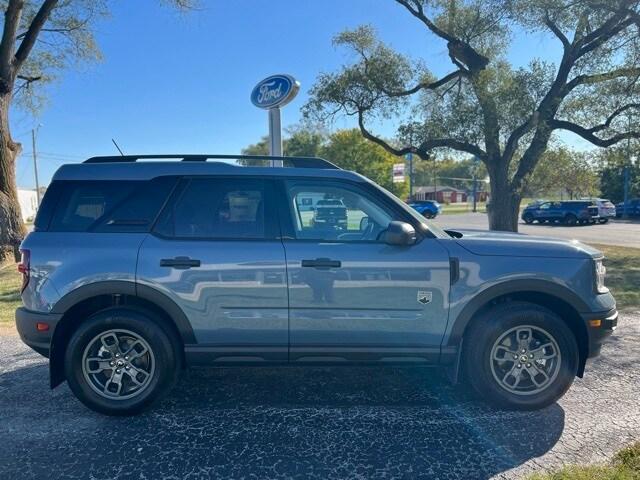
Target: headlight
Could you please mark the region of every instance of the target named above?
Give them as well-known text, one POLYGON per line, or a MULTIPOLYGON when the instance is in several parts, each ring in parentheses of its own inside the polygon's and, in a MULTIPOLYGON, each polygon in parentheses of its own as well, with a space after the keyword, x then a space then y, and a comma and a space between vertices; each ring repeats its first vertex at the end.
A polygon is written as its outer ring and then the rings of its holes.
POLYGON ((595 263, 595 269, 596 289, 598 293, 606 293, 610 290, 604 285, 606 273, 606 268, 603 263, 603 258, 593 260, 595 263))

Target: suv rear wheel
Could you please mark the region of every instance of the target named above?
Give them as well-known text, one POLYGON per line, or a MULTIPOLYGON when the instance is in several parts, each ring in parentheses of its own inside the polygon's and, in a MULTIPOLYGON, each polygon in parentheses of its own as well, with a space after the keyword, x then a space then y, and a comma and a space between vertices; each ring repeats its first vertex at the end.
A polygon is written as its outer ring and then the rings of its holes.
POLYGON ((542 408, 555 402, 569 389, 577 372, 578 364, 578 349, 575 336, 559 316, 542 307, 522 302, 514 302, 496 306, 475 320, 465 337, 464 367, 470 383, 484 398, 501 407, 528 410, 542 408))
POLYGON ((80 325, 71 338, 65 353, 65 374, 70 387, 79 400, 92 410, 109 415, 129 415, 141 412, 166 392, 176 381, 178 370, 177 352, 171 340, 152 315, 144 311, 120 307, 114 307, 96 313, 80 325))
POLYGON ((573 226, 576 225, 578 219, 577 219, 576 215, 572 214, 567 214, 564 219, 564 223, 567 225, 573 226))
POLYGON ((532 224, 534 220, 534 218, 532 214, 530 213, 525 213, 523 217, 524 222, 527 224, 532 224))

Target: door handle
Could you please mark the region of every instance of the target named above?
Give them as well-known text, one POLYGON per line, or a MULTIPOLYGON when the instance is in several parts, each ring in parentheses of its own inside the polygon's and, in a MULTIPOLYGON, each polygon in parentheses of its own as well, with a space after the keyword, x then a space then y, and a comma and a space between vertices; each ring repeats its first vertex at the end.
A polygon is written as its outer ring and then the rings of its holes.
POLYGON ((194 267, 201 267, 201 261, 196 259, 192 259, 188 257, 176 257, 172 259, 160 259, 160 267, 171 267, 177 269, 188 269, 194 267))
POLYGON ((341 261, 337 260, 333 260, 326 258, 318 258, 311 260, 301 260, 302 267, 308 267, 320 269, 339 268, 341 267, 341 261))

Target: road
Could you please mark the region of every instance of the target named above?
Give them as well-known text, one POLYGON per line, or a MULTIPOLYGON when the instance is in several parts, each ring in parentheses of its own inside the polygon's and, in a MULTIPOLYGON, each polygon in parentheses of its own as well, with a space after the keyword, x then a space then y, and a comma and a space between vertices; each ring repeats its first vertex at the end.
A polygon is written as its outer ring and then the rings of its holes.
POLYGON ((622 315, 619 329, 604 348, 603 355, 589 365, 586 378, 578 380, 559 403, 537 412, 503 412, 483 404, 463 387, 451 387, 436 370, 377 368, 300 368, 194 369, 188 372, 171 395, 150 412, 134 418, 108 418, 88 411, 72 396, 66 384, 51 392, 47 387, 47 362, 24 346, 14 334, 0 337, 0 478, 95 479, 154 478, 309 478, 328 479, 365 478, 510 479, 561 464, 604 461, 622 446, 638 439, 640 428, 640 371, 636 366, 640 354, 640 312, 622 315))
MULTIPOLYGON (((574 226, 552 225, 535 223, 529 226, 520 221, 518 232, 533 235, 555 237, 570 239, 576 239, 585 243, 595 243, 640 248, 640 222, 632 222, 620 220, 615 220, 605 224, 574 226)), ((456 229, 475 229, 488 230, 488 219, 485 213, 464 213, 462 214, 442 215, 433 220, 438 226, 456 229)))

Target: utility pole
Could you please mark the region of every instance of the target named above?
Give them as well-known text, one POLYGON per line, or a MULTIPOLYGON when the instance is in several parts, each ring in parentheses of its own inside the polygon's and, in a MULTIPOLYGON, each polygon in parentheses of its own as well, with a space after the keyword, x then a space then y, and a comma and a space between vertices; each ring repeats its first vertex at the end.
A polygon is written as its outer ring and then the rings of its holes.
POLYGON ((473 210, 472 210, 474 213, 477 212, 477 179, 478 167, 480 160, 477 156, 474 156, 473 161, 473 210))
MULTIPOLYGON (((623 189, 624 187, 623 210, 623 218, 628 220, 628 203, 630 174, 631 152, 631 139, 630 136, 627 140, 627 158, 625 163, 624 172, 624 182, 623 189)), ((629 124, 628 128, 630 133, 632 125, 632 116, 630 111, 628 116, 629 124)))
POLYGON ((414 180, 414 175, 413 154, 409 153, 405 155, 409 165, 409 197, 413 202, 414 180))
POLYGON ((40 191, 38 173, 37 157, 36 146, 36 130, 32 128, 32 150, 34 169, 35 181, 37 200, 37 205, 38 209, 41 201, 40 195, 40 191))
POLYGON ((434 199, 436 202, 438 197, 437 194, 437 168, 436 157, 434 154, 433 158, 434 164, 434 173, 433 177, 434 185, 434 199))

